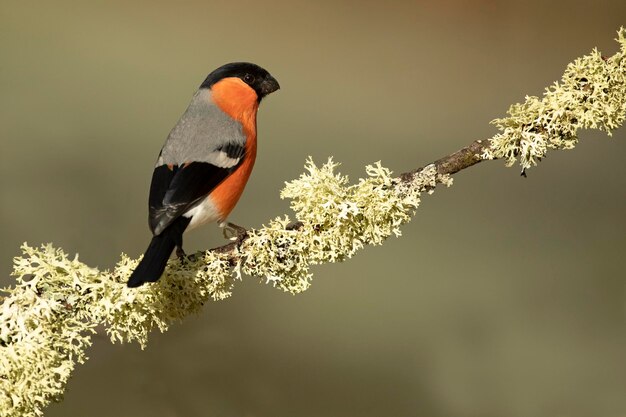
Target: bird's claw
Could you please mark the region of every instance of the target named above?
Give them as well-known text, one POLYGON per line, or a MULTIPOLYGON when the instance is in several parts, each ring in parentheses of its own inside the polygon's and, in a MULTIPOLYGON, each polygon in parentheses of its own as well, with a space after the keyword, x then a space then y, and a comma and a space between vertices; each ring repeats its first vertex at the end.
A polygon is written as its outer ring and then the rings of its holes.
POLYGON ((178 259, 182 262, 183 261, 187 258, 187 256, 182 247, 176 247, 176 255, 178 259))

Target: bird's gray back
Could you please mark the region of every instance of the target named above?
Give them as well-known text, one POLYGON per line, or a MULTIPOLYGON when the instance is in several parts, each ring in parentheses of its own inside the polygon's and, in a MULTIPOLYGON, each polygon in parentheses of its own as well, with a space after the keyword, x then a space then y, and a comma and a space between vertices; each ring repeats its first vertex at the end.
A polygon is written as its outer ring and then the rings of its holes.
POLYGON ((244 148, 246 140, 241 123, 233 119, 219 108, 212 100, 210 89, 200 89, 193 97, 190 104, 185 112, 169 134, 157 162, 156 167, 166 164, 181 165, 188 162, 208 162, 219 166, 223 165, 224 153, 220 151, 229 146, 244 148))

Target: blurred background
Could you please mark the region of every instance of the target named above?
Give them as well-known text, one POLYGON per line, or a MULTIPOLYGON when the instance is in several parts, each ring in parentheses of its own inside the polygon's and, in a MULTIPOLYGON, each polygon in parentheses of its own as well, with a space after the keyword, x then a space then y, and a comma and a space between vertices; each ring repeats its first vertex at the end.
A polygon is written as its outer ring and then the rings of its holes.
MULTIPOLYGON (((567 63, 598 46, 606 56, 616 52, 616 30, 626 22, 626 2, 447 0, 438 2, 308 1, 55 1, 3 0, 0 4, 0 234, 0 284, 11 285, 11 261, 25 240, 33 246, 50 241, 92 266, 111 268, 123 252, 138 257, 148 244, 147 195, 152 168, 161 145, 206 74, 226 62, 245 59, 264 66, 280 81, 282 89, 264 101, 259 113, 259 154, 252 180, 230 220, 252 228, 288 211, 288 203, 277 197, 284 182, 300 175, 307 155, 322 163, 332 154, 354 181, 364 174, 364 165, 379 160, 398 173, 429 163, 495 131, 489 123, 527 95, 537 95, 561 75, 567 63)), ((284 294, 250 276, 238 284, 231 299, 206 305, 201 314, 154 336, 144 353, 135 345, 112 345, 104 336, 97 336, 87 364, 77 368, 63 403, 49 407, 45 416, 225 416, 283 416, 572 417, 626 416, 626 256, 626 167, 626 128, 621 128, 611 140, 599 132, 582 132, 580 145, 573 151, 554 152, 525 179, 499 161, 481 164, 455 176, 455 186, 425 197, 415 219, 403 228, 404 236, 365 250, 346 263, 315 268, 312 289, 296 297, 284 294)), ((189 234, 185 244, 188 252, 222 244, 221 232, 211 225, 189 234)))

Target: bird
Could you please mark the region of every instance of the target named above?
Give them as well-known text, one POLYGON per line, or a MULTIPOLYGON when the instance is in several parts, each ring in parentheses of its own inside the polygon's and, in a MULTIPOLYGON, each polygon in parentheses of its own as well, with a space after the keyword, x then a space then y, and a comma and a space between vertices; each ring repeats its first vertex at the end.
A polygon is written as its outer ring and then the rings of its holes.
POLYGON ((151 180, 148 202, 149 210, 148 223, 153 236, 141 260, 128 279, 127 286, 133 288, 158 280, 164 272, 167 262, 175 248, 179 257, 184 256, 183 245, 183 232, 213 221, 223 224, 241 196, 253 168, 257 151, 257 112, 262 99, 280 88, 278 81, 267 71, 258 65, 247 62, 232 62, 224 65, 209 73, 193 96, 189 105, 169 134, 158 156, 151 180))

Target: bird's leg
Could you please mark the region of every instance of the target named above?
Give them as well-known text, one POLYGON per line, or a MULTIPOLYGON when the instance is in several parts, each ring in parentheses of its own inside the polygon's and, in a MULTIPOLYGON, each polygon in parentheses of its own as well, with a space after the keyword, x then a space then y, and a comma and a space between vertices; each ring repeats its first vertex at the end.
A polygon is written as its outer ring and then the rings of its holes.
POLYGON ((185 260, 187 257, 187 255, 186 254, 181 245, 181 246, 176 246, 176 255, 181 262, 185 260))
POLYGON ((219 225, 223 230, 223 235, 226 239, 240 243, 247 235, 247 231, 245 228, 229 222, 223 222, 219 225))
POLYGON ((186 260, 187 256, 183 249, 183 238, 181 233, 180 237, 177 238, 175 242, 176 246, 176 252, 175 252, 178 259, 182 262, 186 260))

